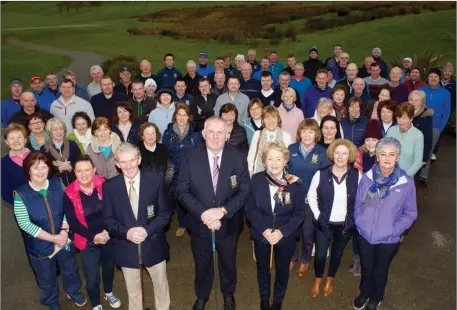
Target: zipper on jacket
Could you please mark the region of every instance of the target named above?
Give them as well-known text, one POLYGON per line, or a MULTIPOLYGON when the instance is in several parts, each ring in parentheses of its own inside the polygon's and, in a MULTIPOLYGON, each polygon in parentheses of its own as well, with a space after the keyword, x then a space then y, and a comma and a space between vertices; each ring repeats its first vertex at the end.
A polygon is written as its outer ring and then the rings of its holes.
MULTIPOLYGON (((55 234, 54 227, 54 222, 51 210, 50 209, 49 202, 47 198, 47 197, 42 196, 45 202, 45 205, 47 209, 49 218, 51 223, 51 230, 53 236, 55 234)), ((55 244, 54 241, 53 243, 55 244)))

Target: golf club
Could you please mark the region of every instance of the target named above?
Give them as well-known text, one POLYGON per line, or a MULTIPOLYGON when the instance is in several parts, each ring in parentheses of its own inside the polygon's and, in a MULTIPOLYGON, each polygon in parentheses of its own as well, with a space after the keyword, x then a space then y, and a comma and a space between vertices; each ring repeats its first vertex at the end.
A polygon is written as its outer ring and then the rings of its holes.
POLYGON ((219 309, 218 304, 217 282, 216 271, 216 261, 217 263, 216 256, 216 245, 215 232, 216 231, 212 230, 212 243, 213 259, 214 277, 214 293, 215 299, 216 309, 219 309))

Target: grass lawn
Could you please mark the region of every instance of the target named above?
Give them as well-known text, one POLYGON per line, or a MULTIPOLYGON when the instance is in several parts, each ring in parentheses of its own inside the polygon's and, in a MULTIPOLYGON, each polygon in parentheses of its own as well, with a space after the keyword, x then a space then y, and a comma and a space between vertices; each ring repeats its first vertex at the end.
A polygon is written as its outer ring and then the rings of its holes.
MULTIPOLYGON (((246 54, 249 48, 257 49, 258 58, 272 50, 278 51, 282 62, 286 62, 286 54, 295 53, 300 61, 307 59, 309 48, 314 44, 320 49, 320 58, 324 59, 331 54, 333 44, 340 43, 351 54, 351 59, 360 65, 364 57, 370 54, 372 49, 377 46, 382 47, 384 60, 396 54, 405 57, 415 52, 419 54, 424 50, 434 51, 443 55, 442 62, 450 61, 454 63, 456 56, 456 21, 455 10, 396 17, 304 35, 298 36, 297 41, 284 41, 277 46, 271 46, 268 41, 258 40, 256 44, 249 46, 245 44, 223 44, 207 40, 175 39, 157 36, 134 36, 125 32, 129 28, 158 27, 160 23, 142 23, 130 17, 137 15, 142 15, 170 7, 191 7, 215 5, 215 2, 139 2, 131 3, 114 2, 101 7, 81 9, 79 14, 74 11, 60 15, 54 3, 46 2, 19 2, 2 4, 2 36, 15 36, 27 42, 103 54, 107 58, 122 54, 150 59, 154 71, 158 71, 163 65, 163 55, 167 52, 173 52, 176 56, 177 67, 184 71, 185 62, 190 59, 196 59, 200 51, 208 51, 211 63, 216 56, 246 54)), ((7 62, 2 62, 2 76, 8 79, 11 72, 22 76, 22 71, 29 65, 22 65, 20 53, 2 47, 2 55, 7 62)), ((61 56, 54 56, 35 63, 44 68, 41 72, 54 67, 61 56)), ((218 2, 217 5, 227 5, 231 2, 218 2)))

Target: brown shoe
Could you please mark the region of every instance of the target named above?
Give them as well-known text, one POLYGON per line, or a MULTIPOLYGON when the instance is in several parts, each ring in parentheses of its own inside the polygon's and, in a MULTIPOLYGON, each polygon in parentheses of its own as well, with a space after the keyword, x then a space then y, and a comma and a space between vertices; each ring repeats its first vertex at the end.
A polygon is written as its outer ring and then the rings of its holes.
POLYGON ((311 288, 311 296, 314 297, 318 296, 320 293, 320 286, 322 282, 322 278, 314 278, 313 284, 311 288))
POLYGON ((292 261, 291 261, 289 265, 289 272, 290 272, 294 269, 296 262, 292 261))
POLYGON ((182 227, 178 228, 175 235, 177 236, 175 237, 179 237, 183 236, 186 230, 186 228, 180 228, 182 227))
POLYGON ((298 274, 300 277, 304 277, 308 272, 309 268, 309 264, 300 264, 300 265, 299 269, 298 274))
POLYGON ((334 286, 334 278, 332 277, 327 277, 326 280, 324 287, 324 296, 328 297, 328 296, 332 294, 334 286))

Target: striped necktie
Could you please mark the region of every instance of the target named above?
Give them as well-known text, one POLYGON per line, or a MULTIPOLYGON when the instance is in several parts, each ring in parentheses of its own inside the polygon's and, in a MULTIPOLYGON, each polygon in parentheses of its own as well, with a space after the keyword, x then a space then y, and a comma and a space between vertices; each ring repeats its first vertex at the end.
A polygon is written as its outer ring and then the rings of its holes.
POLYGON ((213 165, 212 178, 214 193, 216 193, 217 184, 219 175, 219 167, 218 162, 219 158, 218 156, 214 156, 213 159, 213 165))

